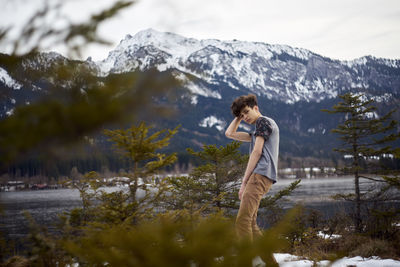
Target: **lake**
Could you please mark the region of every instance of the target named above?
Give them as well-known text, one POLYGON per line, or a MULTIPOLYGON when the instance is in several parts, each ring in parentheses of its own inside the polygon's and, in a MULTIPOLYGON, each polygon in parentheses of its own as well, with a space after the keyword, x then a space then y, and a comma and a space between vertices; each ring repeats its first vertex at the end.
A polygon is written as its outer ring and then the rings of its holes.
MULTIPOLYGON (((24 215, 24 211, 28 211, 39 224, 48 226, 50 230, 55 228, 51 225, 57 221, 58 215, 64 212, 80 206, 81 202, 78 191, 74 189, 59 189, 57 190, 17 191, 0 193, 0 204, 3 209, 3 214, 0 219, 0 231, 4 233, 7 240, 19 240, 25 237, 28 232, 27 221, 24 215)), ((289 198, 290 202, 284 205, 288 208, 296 203, 302 203, 307 207, 311 207, 320 210, 327 218, 337 210, 343 208, 344 203, 332 200, 329 196, 339 193, 345 194, 354 192, 354 182, 351 177, 344 178, 329 178, 307 179, 301 181, 300 186, 289 198)), ((268 194, 273 194, 288 186, 294 180, 285 180, 281 179, 276 183, 268 194)), ((361 187, 366 188, 374 184, 373 182, 363 181, 361 187)), ((118 188, 107 188, 107 190, 115 190, 118 188)))

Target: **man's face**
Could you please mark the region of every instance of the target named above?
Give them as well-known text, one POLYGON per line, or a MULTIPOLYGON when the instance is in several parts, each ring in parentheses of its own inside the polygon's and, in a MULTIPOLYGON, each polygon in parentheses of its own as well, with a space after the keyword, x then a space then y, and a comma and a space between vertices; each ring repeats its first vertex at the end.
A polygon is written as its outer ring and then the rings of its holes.
POLYGON ((241 112, 241 117, 246 123, 250 124, 254 124, 259 116, 258 107, 259 106, 253 106, 255 107, 251 108, 248 106, 244 107, 241 112))

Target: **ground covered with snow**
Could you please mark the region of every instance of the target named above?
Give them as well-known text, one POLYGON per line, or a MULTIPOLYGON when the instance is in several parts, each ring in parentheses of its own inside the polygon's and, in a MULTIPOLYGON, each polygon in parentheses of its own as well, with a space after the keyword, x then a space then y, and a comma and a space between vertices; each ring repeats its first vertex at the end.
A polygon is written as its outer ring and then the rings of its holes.
MULTIPOLYGON (((339 267, 355 266, 360 267, 393 267, 400 266, 400 261, 389 259, 380 259, 379 257, 363 258, 358 256, 356 257, 348 258, 346 257, 338 260, 332 263, 329 261, 321 261, 317 263, 317 266, 326 267, 324 266, 339 267)), ((280 267, 309 267, 313 266, 314 262, 309 260, 300 259, 299 257, 288 254, 280 253, 275 253, 274 256, 278 263, 280 267)), ((253 266, 261 267, 262 266, 266 266, 259 257, 258 257, 253 260, 253 266)))

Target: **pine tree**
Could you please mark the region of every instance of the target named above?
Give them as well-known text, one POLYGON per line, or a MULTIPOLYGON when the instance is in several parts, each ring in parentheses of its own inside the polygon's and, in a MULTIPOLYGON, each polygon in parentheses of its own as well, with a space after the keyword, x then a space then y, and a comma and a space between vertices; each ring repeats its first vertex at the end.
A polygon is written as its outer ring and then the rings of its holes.
MULTIPOLYGON (((373 100, 366 100, 365 95, 348 93, 341 96, 342 101, 333 107, 333 110, 322 110, 331 114, 344 114, 345 116, 343 123, 339 124, 337 128, 332 130, 333 133, 339 134, 342 141, 341 147, 334 150, 344 155, 350 155, 351 159, 351 166, 345 167, 344 171, 354 174, 354 194, 344 195, 339 195, 336 197, 354 202, 355 206, 354 223, 357 231, 361 232, 363 228, 362 221, 362 214, 361 210, 362 204, 370 200, 371 195, 366 192, 361 192, 360 185, 360 179, 377 180, 366 174, 372 170, 369 163, 372 163, 374 158, 378 158, 390 154, 397 154, 400 148, 394 148, 389 144, 399 138, 400 134, 394 132, 397 122, 391 119, 392 111, 383 116, 378 117, 376 113, 377 109, 373 104, 373 100)), ((376 172, 383 169, 375 169, 376 172)))
POLYGON ((76 209, 72 214, 71 220, 75 222, 77 226, 93 222, 108 225, 130 224, 131 223, 136 224, 140 219, 153 216, 153 210, 157 205, 157 203, 166 190, 164 183, 156 185, 152 181, 152 176, 154 175, 164 167, 170 165, 176 161, 176 153, 167 155, 158 151, 168 145, 171 138, 177 133, 179 126, 172 130, 166 130, 166 129, 149 134, 151 127, 142 122, 137 126, 133 126, 125 130, 105 130, 105 134, 114 142, 114 145, 122 155, 130 161, 132 167, 127 173, 123 173, 124 178, 119 181, 127 186, 128 190, 123 189, 111 192, 99 189, 103 179, 95 172, 91 172, 85 176, 81 183, 75 186, 80 192, 84 205, 83 209, 76 209), (89 221, 84 219, 89 217, 89 221))
POLYGON ((163 130, 155 132, 149 136, 149 131, 151 127, 147 126, 145 122, 141 122, 138 126, 133 126, 126 130, 105 130, 105 135, 109 136, 111 141, 113 141, 116 148, 123 153, 124 156, 130 160, 133 166, 132 171, 127 175, 130 179, 129 184, 132 200, 136 199, 136 194, 139 187, 139 178, 145 179, 154 174, 163 167, 170 165, 177 160, 176 153, 168 155, 157 152, 159 150, 169 145, 170 139, 177 133, 179 126, 172 130, 163 130), (166 134, 162 137, 165 132, 166 134))
POLYGON ((75 183, 73 182, 80 179, 82 175, 79 172, 77 167, 75 166, 73 167, 72 168, 70 172, 70 177, 68 178, 72 179, 72 182, 75 183))
POLYGON ((169 201, 173 208, 178 209, 186 208, 193 211, 205 206, 209 205, 208 210, 227 211, 230 209, 237 208, 238 192, 238 188, 247 163, 248 157, 240 154, 239 149, 241 143, 235 141, 224 146, 217 147, 216 145, 204 145, 202 151, 196 152, 189 148, 186 150, 191 154, 201 159, 205 163, 197 167, 190 173, 188 177, 174 177, 169 179, 172 189, 172 197, 169 201))

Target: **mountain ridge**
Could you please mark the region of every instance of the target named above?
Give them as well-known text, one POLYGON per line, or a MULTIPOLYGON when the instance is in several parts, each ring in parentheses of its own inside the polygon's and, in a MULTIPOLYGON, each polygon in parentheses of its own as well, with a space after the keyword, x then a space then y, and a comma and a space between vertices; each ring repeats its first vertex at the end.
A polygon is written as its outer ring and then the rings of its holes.
MULTIPOLYGON (((177 151, 212 143, 223 144, 230 141, 224 136, 224 129, 233 118, 229 108, 235 97, 252 93, 257 94, 261 112, 277 121, 281 130, 281 150, 283 155, 330 157, 331 149, 338 144, 337 138, 330 133, 330 129, 335 128, 340 117, 323 113, 320 109, 330 109, 338 100, 338 96, 346 92, 357 93, 364 93, 368 99, 374 99, 379 107, 377 117, 394 108, 400 108, 400 60, 381 59, 367 56, 351 61, 334 60, 314 53, 305 49, 299 49, 284 45, 273 45, 241 41, 198 40, 181 36, 171 33, 161 33, 153 30, 141 31, 133 36, 127 35, 116 48, 111 51, 105 60, 94 62, 90 58, 75 64, 84 64, 97 71, 100 76, 141 71, 155 68, 162 72, 168 71, 183 82, 183 86, 188 90, 174 104, 179 112, 176 117, 157 121, 159 128, 173 128, 178 124, 183 124, 178 139, 173 145, 177 151)), ((0 88, 8 94, 2 98, 0 104, 0 119, 12 115, 15 106, 28 104, 46 93, 46 89, 42 85, 52 81, 31 80, 23 73, 30 68, 41 71, 46 75, 46 68, 56 62, 69 62, 70 60, 56 53, 41 53, 37 57, 31 58, 20 66, 21 73, 17 77, 4 66, 0 65, 0 88)), ((240 127, 246 131, 251 131, 252 127, 244 124, 240 127)), ((395 119, 400 120, 400 112, 394 113, 395 119)))
POLYGON ((334 98, 346 90, 352 89, 367 88, 371 86, 369 80, 374 77, 366 75, 369 69, 368 65, 373 65, 375 69, 383 71, 383 73, 378 72, 380 81, 376 83, 387 87, 384 81, 386 77, 386 72, 396 72, 395 85, 400 88, 400 80, 398 75, 400 68, 400 60, 385 59, 366 56, 350 61, 340 61, 327 58, 302 48, 295 48, 285 45, 274 45, 258 42, 236 41, 221 41, 214 39, 197 40, 170 33, 163 33, 150 29, 139 32, 133 36, 127 35, 114 50, 110 51, 109 55, 106 59, 93 63, 102 75, 132 71, 137 69, 144 70, 155 66, 160 72, 169 69, 176 69, 184 74, 190 74, 210 84, 219 85, 224 83, 236 90, 246 89, 257 95, 264 95, 272 99, 282 101, 290 104, 301 100, 310 101, 319 101, 326 98, 334 98))

